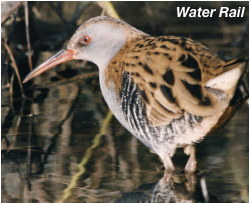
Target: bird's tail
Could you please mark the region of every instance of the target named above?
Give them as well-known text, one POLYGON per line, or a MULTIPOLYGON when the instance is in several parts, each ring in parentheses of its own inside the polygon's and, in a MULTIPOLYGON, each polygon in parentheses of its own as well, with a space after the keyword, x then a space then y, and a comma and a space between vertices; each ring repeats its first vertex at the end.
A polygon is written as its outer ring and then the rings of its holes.
POLYGON ((249 95, 248 89, 244 82, 243 78, 242 77, 245 71, 246 71, 247 65, 248 60, 244 58, 239 58, 241 59, 235 59, 230 61, 226 63, 224 67, 226 71, 215 78, 216 82, 218 82, 218 89, 222 90, 223 87, 224 91, 228 93, 231 92, 232 96, 232 98, 228 106, 221 117, 217 123, 217 127, 216 125, 210 132, 212 132, 218 128, 219 127, 226 124, 233 116, 240 107, 246 102, 248 103, 249 95), (229 82, 227 83, 226 81, 224 85, 222 85, 224 80, 229 82))
POLYGON ((238 84, 240 79, 245 71, 246 71, 248 59, 244 58, 237 58, 239 59, 234 59, 227 62, 225 64, 223 67, 223 72, 214 78, 208 81, 206 84, 207 87, 213 88, 221 90, 230 95, 234 93, 236 88, 238 84))

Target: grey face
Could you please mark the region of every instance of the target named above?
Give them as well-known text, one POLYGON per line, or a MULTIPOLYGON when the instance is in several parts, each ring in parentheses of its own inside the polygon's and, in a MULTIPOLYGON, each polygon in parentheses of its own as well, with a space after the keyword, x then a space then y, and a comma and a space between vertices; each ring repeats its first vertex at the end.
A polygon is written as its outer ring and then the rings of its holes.
POLYGON ((107 22, 100 22, 98 23, 90 24, 86 26, 80 27, 72 37, 69 43, 67 48, 70 49, 77 50, 74 56, 75 58, 90 61, 98 65, 100 69, 104 68, 108 63, 117 53, 120 49, 126 42, 127 34, 126 30, 121 26, 117 26, 114 24, 107 22), (89 41, 85 41, 88 37, 89 41))

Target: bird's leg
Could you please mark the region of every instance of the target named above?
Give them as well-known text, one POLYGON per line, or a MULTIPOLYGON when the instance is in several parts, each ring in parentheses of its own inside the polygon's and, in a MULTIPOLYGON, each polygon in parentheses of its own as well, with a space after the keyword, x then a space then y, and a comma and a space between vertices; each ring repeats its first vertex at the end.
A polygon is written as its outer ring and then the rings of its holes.
POLYGON ((164 166, 165 168, 165 172, 173 173, 171 172, 173 172, 175 168, 169 155, 167 156, 163 159, 164 166))
POLYGON ((196 153, 196 149, 195 145, 188 145, 184 147, 184 152, 185 154, 190 155, 187 163, 185 167, 185 172, 189 174, 191 174, 195 172, 197 167, 196 153))
POLYGON ((185 170, 187 179, 186 186, 188 191, 191 192, 195 192, 197 182, 196 177, 197 176, 193 173, 196 171, 197 166, 196 153, 196 149, 195 145, 188 145, 184 147, 184 153, 190 156, 187 163, 185 167, 185 170))
POLYGON ((167 184, 168 183, 171 181, 172 174, 175 168, 169 155, 168 155, 163 158, 164 168, 165 166, 164 179, 167 184))

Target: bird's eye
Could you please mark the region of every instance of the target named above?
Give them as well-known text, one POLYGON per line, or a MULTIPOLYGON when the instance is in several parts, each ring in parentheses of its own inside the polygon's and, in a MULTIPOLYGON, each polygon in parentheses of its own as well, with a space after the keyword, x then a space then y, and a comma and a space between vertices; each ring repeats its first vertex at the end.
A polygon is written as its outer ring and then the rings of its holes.
POLYGON ((91 41, 91 37, 87 35, 84 35, 82 38, 82 42, 85 44, 89 44, 91 41))

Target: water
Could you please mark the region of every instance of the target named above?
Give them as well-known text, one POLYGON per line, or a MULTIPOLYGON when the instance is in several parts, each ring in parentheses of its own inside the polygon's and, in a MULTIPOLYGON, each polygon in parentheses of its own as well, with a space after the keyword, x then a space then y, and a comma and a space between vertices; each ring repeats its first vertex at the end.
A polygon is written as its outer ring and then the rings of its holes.
MULTIPOLYGON (((10 97, 8 87, 2 87, 2 202, 143 202, 248 202, 248 182, 249 178, 248 129, 249 125, 248 114, 248 104, 244 104, 224 129, 222 133, 218 132, 205 138, 203 142, 198 145, 197 155, 198 159, 198 172, 196 177, 186 178, 183 170, 187 158, 180 148, 172 160, 177 168, 170 183, 166 184, 162 182, 163 173, 161 161, 121 126, 110 114, 99 90, 97 69, 91 64, 83 64, 77 61, 61 67, 58 73, 51 71, 36 79, 33 85, 29 83, 25 89, 29 98, 24 99, 17 96, 10 97), (72 71, 67 71, 67 66, 72 71), (205 196, 207 190, 208 196, 205 196)), ((239 27, 244 25, 244 21, 237 24, 226 24, 224 28, 230 25, 233 31, 221 30, 213 31, 214 34, 210 36, 196 32, 191 32, 195 39, 207 43, 212 49, 219 50, 219 54, 225 58, 240 55, 244 50, 248 50, 248 44, 244 42, 243 46, 228 44, 227 39, 236 39, 239 27), (220 39, 224 39, 226 43, 222 43, 220 39)), ((156 33, 169 33, 175 34, 183 26, 187 27, 182 33, 189 33, 188 25, 170 25, 171 31, 166 32, 164 25, 159 28, 158 21, 152 18, 150 24, 153 29, 147 28, 151 33, 154 28, 156 33)), ((37 64, 46 59, 53 52, 41 51, 37 64)), ((157 11, 161 6, 155 3, 143 6, 149 10, 157 11)), ((117 3, 117 9, 122 14, 125 8, 117 3)), ((141 20, 134 20, 135 25, 141 20)), ((171 14, 173 19, 175 14, 171 14)), ((247 39, 243 38, 243 42, 247 39)))
MULTIPOLYGON (((3 137, 2 144, 2 197, 4 202, 54 202, 58 201, 65 202, 111 202, 118 201, 125 202, 136 202, 140 200, 155 199, 153 191, 163 175, 163 170, 159 170, 161 163, 156 155, 152 154, 138 141, 133 137, 113 118, 106 126, 104 135, 98 135, 100 129, 104 122, 108 110, 100 94, 100 90, 93 91, 83 83, 68 83, 61 85, 56 85, 51 88, 45 98, 29 106, 35 112, 31 115, 22 113, 15 115, 9 112, 4 119, 5 124, 2 128, 3 137)), ((199 179, 205 179, 210 199, 222 202, 248 201, 248 108, 246 104, 235 116, 226 127, 221 135, 217 134, 206 138, 198 147, 198 156, 199 172, 197 176, 197 186, 195 192, 188 192, 185 185, 187 181, 182 171, 187 158, 182 151, 178 151, 174 159, 177 170, 173 180, 175 188, 162 188, 164 193, 171 192, 176 200, 181 199, 196 201, 203 201, 199 179)))

